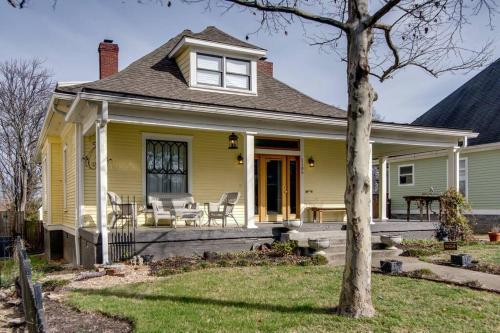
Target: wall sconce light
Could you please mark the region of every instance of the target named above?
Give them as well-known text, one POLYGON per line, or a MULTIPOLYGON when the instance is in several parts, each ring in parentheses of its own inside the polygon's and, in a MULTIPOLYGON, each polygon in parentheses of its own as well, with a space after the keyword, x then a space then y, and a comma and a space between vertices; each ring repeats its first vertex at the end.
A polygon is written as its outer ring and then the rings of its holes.
POLYGON ((237 158, 238 164, 241 164, 239 165, 243 164, 244 160, 243 156, 240 154, 242 153, 240 153, 237 158))
POLYGON ((309 157, 308 161, 309 167, 315 167, 315 159, 314 161, 313 157, 309 157))
POLYGON ((238 136, 233 132, 228 138, 229 142, 229 146, 228 149, 238 149, 238 136))

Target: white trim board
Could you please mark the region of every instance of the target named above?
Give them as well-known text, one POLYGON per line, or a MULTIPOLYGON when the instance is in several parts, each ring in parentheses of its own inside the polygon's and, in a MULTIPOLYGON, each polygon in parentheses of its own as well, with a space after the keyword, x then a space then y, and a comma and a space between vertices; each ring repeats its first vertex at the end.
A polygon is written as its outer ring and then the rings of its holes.
MULTIPOLYGON (((188 103, 152 100, 141 98, 137 98, 114 96, 92 93, 79 93, 80 99, 99 101, 107 100, 111 103, 118 103, 130 105, 144 106, 174 109, 189 111, 207 112, 212 113, 236 115, 242 116, 242 109, 231 107, 224 107, 205 105, 195 105, 188 103)), ((313 123, 331 125, 347 126, 347 119, 341 118, 334 118, 272 112, 261 110, 245 109, 244 117, 252 117, 281 120, 296 121, 303 123, 313 123)), ((386 123, 374 123, 371 129, 378 130, 393 130, 400 131, 406 135, 410 133, 440 135, 449 136, 459 138, 466 136, 472 138, 477 137, 478 133, 474 133, 470 131, 403 125, 398 125, 386 123)))
POLYGON ((171 141, 176 141, 187 142, 188 146, 188 193, 192 193, 193 187, 192 188, 193 174, 192 141, 192 136, 177 135, 157 133, 143 132, 141 136, 142 151, 141 154, 142 166, 141 170, 142 174, 142 191, 143 203, 147 204, 146 191, 146 140, 149 139, 171 141))
POLYGON ((74 236, 75 235, 75 231, 74 227, 63 224, 53 224, 43 223, 45 229, 49 231, 54 231, 61 230, 66 232, 74 236))

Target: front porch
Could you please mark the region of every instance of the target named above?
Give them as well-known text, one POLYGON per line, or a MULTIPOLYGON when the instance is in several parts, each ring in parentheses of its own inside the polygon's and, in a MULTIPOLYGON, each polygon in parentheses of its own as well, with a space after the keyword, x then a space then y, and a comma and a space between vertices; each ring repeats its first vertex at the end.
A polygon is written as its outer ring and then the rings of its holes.
MULTIPOLYGON (((241 197, 234 207, 234 216, 240 228, 257 230, 255 235, 248 229, 243 239, 272 239, 277 226, 271 223, 292 219, 302 219, 305 228, 337 228, 345 222, 344 201, 346 166, 345 137, 346 119, 303 118, 254 113, 228 113, 198 109, 188 112, 173 105, 165 109, 161 103, 148 102, 147 106, 132 105, 130 99, 123 105, 117 97, 96 102, 100 96, 92 95, 95 111, 87 113, 76 127, 76 159, 85 161, 84 165, 76 170, 77 213, 75 225, 77 230, 95 229, 102 237, 102 243, 106 244, 112 213, 107 197, 109 191, 131 199, 136 203, 137 236, 146 244, 159 237, 160 243, 163 235, 194 234, 196 239, 210 240, 210 235, 221 234, 222 240, 230 233, 244 233, 238 227, 222 232, 215 228, 173 230, 144 228, 154 224, 148 196, 151 192, 190 193, 201 208, 207 203, 218 201, 223 192, 239 192, 241 197), (313 225, 313 209, 330 209, 323 214, 323 221, 338 223, 313 225)), ((371 172, 373 164, 379 163, 380 171, 378 216, 381 221, 387 221, 387 159, 392 156, 447 149, 449 153, 449 184, 456 184, 458 180, 458 146, 469 133, 451 130, 425 129, 410 126, 374 123, 369 153, 366 157, 371 172)), ((77 242, 77 254, 82 245, 77 242)), ((178 253, 173 248, 169 253, 178 253)))

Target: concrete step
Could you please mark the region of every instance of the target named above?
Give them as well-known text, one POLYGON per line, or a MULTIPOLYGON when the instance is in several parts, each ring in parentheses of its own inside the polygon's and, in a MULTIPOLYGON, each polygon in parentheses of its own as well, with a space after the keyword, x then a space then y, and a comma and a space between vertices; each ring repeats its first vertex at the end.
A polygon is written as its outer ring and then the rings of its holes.
MULTIPOLYGON (((394 250, 389 250, 386 249, 382 250, 372 250, 372 261, 375 265, 379 265, 378 261, 387 259, 396 258, 402 251, 398 249, 394 250)), ((326 253, 325 257, 327 258, 330 265, 345 265, 345 251, 338 252, 338 251, 333 252, 329 249, 325 251, 326 253)))

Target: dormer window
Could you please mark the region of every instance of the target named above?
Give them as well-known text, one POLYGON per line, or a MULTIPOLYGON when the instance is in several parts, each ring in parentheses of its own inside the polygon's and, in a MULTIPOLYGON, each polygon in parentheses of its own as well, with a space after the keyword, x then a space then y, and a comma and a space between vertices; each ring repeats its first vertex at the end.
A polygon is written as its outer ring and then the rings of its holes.
POLYGON ((217 56, 198 53, 196 55, 196 84, 200 86, 208 86, 251 91, 251 62, 247 60, 236 59, 223 56, 217 56))
POLYGON ((250 90, 250 82, 251 78, 250 71, 250 62, 248 61, 241 60, 229 58, 226 58, 226 72, 225 79, 226 87, 231 88, 250 90))
POLYGON ((205 85, 222 87, 223 85, 222 75, 223 71, 223 57, 201 54, 197 54, 197 84, 201 85, 205 85))

